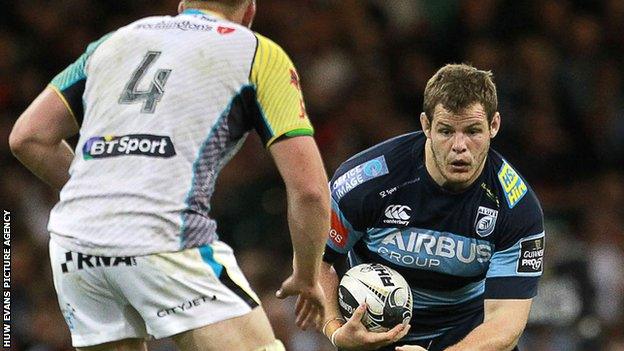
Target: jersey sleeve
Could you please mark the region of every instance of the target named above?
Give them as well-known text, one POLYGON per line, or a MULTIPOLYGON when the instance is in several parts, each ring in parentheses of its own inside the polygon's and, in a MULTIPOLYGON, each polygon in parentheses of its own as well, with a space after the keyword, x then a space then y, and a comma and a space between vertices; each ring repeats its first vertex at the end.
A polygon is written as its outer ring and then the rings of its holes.
POLYGON ((274 141, 283 136, 289 137, 305 135, 313 135, 313 128, 308 118, 297 72, 291 60, 281 47, 267 38, 256 33, 258 42, 255 55, 250 74, 250 80, 256 91, 256 111, 252 112, 252 122, 266 147, 270 146, 274 141))
POLYGON ((329 184, 332 204, 331 227, 326 247, 325 261, 333 263, 337 258, 346 254, 354 247, 357 242, 365 236, 370 223, 371 216, 366 213, 368 207, 366 199, 369 192, 363 184, 376 178, 387 175, 389 171, 385 156, 377 153, 372 155, 364 154, 359 154, 344 162, 336 171, 329 184))
POLYGON ((344 256, 351 250, 357 241, 361 239, 364 233, 356 230, 354 228, 341 209, 339 203, 332 197, 331 214, 331 225, 324 255, 324 262, 333 263, 340 257, 344 256))
POLYGON ((543 270, 545 235, 543 225, 543 214, 538 200, 533 192, 529 190, 522 200, 515 204, 509 213, 509 217, 501 235, 497 240, 486 276, 486 286, 484 298, 489 299, 528 299, 534 297, 537 293, 537 285, 543 270))
POLYGON ((86 71, 86 64, 88 59, 100 44, 114 33, 109 33, 98 40, 88 45, 86 50, 77 60, 62 71, 47 85, 56 92, 62 100, 78 124, 81 125, 84 113, 82 99, 85 88, 86 80, 87 76, 86 71))

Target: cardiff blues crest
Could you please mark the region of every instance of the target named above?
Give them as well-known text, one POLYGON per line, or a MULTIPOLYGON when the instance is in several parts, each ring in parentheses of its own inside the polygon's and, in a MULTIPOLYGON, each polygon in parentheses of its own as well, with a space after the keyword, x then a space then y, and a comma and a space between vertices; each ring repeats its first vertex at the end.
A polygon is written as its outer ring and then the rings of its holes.
POLYGON ((491 234, 494 230, 497 221, 498 211, 486 207, 480 206, 478 209, 477 215, 475 221, 475 230, 478 235, 482 237, 485 237, 491 234))

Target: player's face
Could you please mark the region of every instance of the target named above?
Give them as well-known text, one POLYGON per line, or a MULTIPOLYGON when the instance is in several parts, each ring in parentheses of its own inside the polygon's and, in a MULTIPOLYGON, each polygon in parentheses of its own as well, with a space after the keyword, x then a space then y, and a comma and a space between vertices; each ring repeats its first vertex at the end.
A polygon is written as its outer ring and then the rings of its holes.
POLYGON ((443 187, 453 190, 465 189, 472 184, 482 171, 489 148, 491 139, 496 135, 500 124, 500 115, 496 113, 491 123, 488 123, 485 111, 480 103, 476 103, 458 113, 453 113, 447 110, 440 104, 436 106, 431 124, 423 113, 421 117, 421 122, 428 139, 428 149, 426 153, 427 169, 435 181, 443 187))

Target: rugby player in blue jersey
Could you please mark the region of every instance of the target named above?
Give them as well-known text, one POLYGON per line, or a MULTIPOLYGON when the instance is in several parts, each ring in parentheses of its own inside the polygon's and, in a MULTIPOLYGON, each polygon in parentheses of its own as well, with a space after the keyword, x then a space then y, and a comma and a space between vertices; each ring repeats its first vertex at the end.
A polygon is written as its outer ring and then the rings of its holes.
MULTIPOLYGON (((542 268, 544 242, 543 215, 538 200, 530 187, 507 160, 489 147, 499 130, 502 120, 497 110, 497 92, 491 73, 462 63, 442 67, 427 83, 424 99, 424 110, 419 119, 424 130, 395 137, 353 156, 339 167, 330 183, 332 199, 332 225, 325 252, 322 283, 328 296, 328 316, 323 325, 323 332, 341 350, 415 350, 446 351, 489 350, 494 351, 517 350, 517 343, 525 327, 542 268), (377 262, 393 268, 402 274, 410 284, 414 299, 413 317, 409 325, 399 325, 384 334, 367 332, 360 320, 366 311, 366 305, 360 306, 348 321, 341 320, 337 300, 337 288, 341 263, 348 259, 348 267, 367 262, 377 262)), ((299 321, 304 320, 305 311, 301 311, 299 321)))

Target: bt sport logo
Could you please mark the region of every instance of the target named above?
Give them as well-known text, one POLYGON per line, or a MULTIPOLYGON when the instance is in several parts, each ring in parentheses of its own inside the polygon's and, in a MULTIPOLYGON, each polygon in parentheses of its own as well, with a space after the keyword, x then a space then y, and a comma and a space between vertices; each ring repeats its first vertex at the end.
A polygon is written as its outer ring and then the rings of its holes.
POLYGON ((89 138, 85 143, 83 147, 83 156, 85 160, 114 157, 119 156, 135 155, 164 158, 168 158, 177 154, 170 137, 145 134, 131 134, 123 136, 98 136, 89 138))

